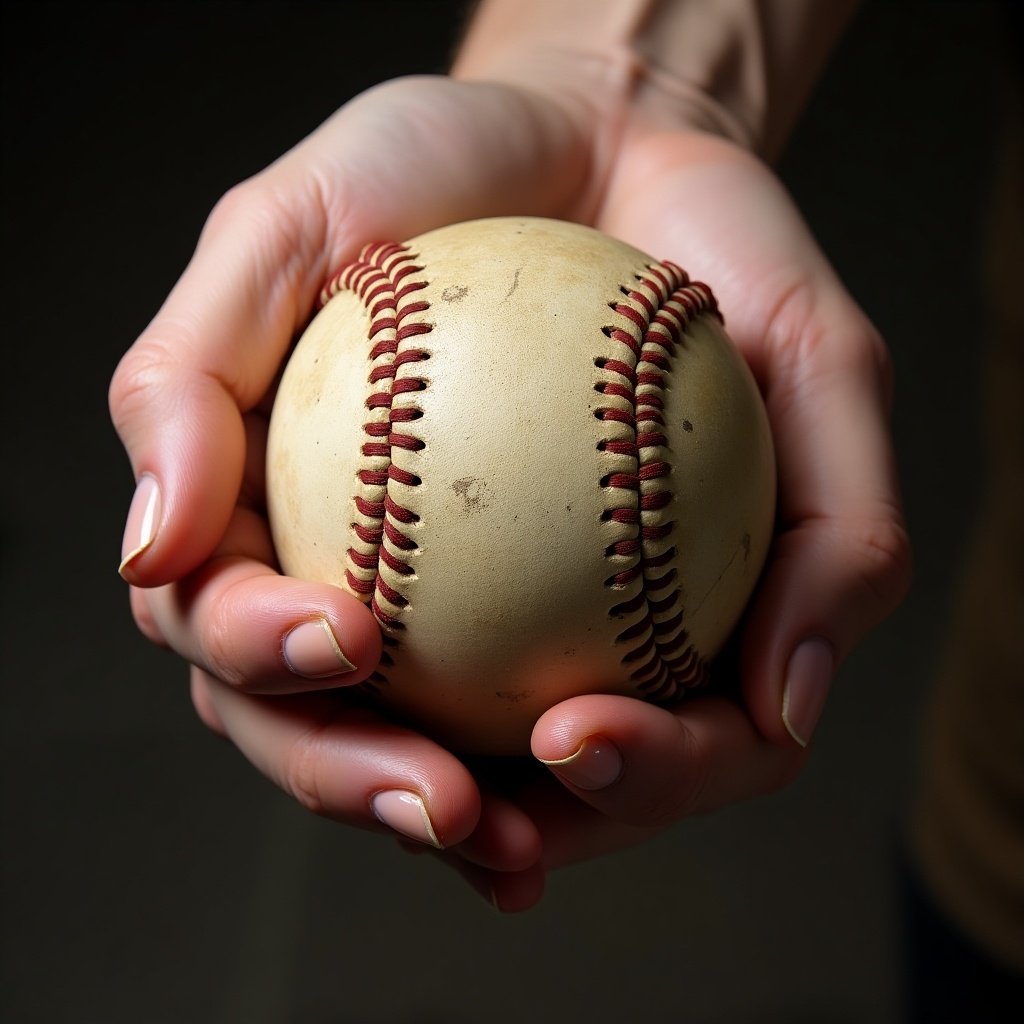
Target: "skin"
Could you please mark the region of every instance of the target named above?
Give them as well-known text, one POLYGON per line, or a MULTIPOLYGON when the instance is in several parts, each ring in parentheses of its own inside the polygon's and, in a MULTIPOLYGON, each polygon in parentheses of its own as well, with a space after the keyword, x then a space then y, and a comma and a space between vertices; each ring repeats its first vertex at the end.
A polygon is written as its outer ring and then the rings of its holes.
POLYGON ((891 372, 883 341, 846 292, 770 168, 743 146, 699 127, 707 121, 667 94, 633 89, 635 68, 599 48, 536 63, 536 51, 488 76, 486 55, 464 60, 453 77, 398 79, 359 96, 269 169, 230 192, 211 214, 192 261, 153 322, 125 356, 110 386, 111 412, 137 477, 155 479, 161 495, 155 537, 123 567, 139 629, 189 662, 194 703, 202 720, 311 812, 394 836, 372 813, 370 800, 385 789, 419 794, 444 852, 434 853, 502 911, 522 911, 540 900, 547 871, 644 840, 675 821, 778 789, 800 773, 808 752, 786 729, 781 712, 789 659, 804 639, 824 638, 837 666, 863 635, 896 607, 909 582, 909 556, 887 427, 891 372), (779 535, 738 645, 736 695, 699 697, 669 711, 624 697, 581 696, 549 710, 534 728, 533 753, 544 762, 569 759, 588 738, 617 750, 622 770, 603 788, 582 788, 540 763, 476 766, 337 694, 370 673, 380 653, 379 631, 365 606, 338 589, 279 576, 262 507, 264 441, 275 378, 327 275, 370 239, 403 239, 445 223, 515 212, 587 222, 713 284, 732 336, 755 372, 769 411, 779 459, 779 535), (294 675, 282 658, 282 639, 295 623, 326 617, 356 671, 315 681, 294 675))

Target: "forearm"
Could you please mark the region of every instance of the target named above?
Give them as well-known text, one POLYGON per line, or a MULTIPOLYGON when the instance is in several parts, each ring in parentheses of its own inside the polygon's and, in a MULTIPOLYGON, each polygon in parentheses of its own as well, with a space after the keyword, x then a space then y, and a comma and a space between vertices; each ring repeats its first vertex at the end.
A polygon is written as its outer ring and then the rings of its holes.
POLYGON ((564 74, 604 92, 626 99, 638 116, 659 120, 681 114, 696 127, 722 134, 770 158, 779 151, 839 37, 859 5, 857 0, 554 0, 482 0, 452 69, 456 77, 494 79, 537 84, 564 74))

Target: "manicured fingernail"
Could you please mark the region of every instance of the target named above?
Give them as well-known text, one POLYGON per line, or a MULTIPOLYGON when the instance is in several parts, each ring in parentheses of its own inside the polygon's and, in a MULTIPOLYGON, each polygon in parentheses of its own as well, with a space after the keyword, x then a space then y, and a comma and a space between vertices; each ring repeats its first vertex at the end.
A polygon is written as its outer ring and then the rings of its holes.
POLYGON ((815 638, 803 642, 796 648, 788 664, 782 703, 782 720, 787 730, 794 740, 802 746, 807 747, 824 708, 835 667, 835 656, 832 646, 824 640, 815 638))
POLYGON ((353 671, 355 667, 345 655, 327 620, 323 617, 304 622, 294 627, 285 637, 282 649, 283 658, 292 672, 305 678, 318 679, 353 671))
POLYGON ((374 795, 371 801, 371 807, 376 817, 384 824, 405 836, 433 846, 438 849, 444 849, 437 837, 423 801, 417 794, 407 791, 394 790, 380 792, 374 795))
POLYGON ((623 759, 618 749, 609 741, 602 737, 596 736, 585 739, 579 749, 569 757, 561 760, 548 761, 541 759, 543 763, 568 782, 580 789, 591 791, 603 789, 617 781, 621 776, 623 769, 623 759))
POLYGON ((118 571, 124 578, 125 572, 140 555, 149 548, 155 538, 160 521, 161 509, 161 499, 159 487, 155 478, 149 475, 143 475, 139 481, 130 508, 123 537, 121 562, 118 571))

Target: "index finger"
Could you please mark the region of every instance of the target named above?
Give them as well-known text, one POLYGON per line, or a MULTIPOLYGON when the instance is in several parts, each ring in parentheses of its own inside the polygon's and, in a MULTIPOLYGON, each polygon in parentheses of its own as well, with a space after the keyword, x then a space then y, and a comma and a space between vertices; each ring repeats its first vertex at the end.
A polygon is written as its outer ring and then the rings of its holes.
POLYGON ((241 484, 245 455, 244 412, 254 406, 268 390, 290 341, 302 321, 324 271, 321 241, 326 230, 323 216, 284 208, 273 218, 253 184, 226 196, 209 221, 192 260, 155 319, 120 362, 109 390, 113 422, 128 452, 138 485, 125 532, 121 571, 128 581, 139 586, 158 586, 190 572, 209 554, 226 528, 241 484), (294 267, 303 266, 298 280, 294 267))

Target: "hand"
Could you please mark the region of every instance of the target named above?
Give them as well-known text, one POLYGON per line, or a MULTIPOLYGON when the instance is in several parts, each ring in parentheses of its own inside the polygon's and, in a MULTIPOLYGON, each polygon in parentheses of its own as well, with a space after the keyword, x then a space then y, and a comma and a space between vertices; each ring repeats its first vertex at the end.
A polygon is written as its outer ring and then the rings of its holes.
POLYGON ((742 703, 713 696, 694 698, 670 712, 617 697, 579 697, 545 714, 534 730, 533 750, 595 814, 569 813, 559 798, 534 788, 524 804, 541 831, 547 864, 571 861, 631 840, 628 828, 610 836, 609 818, 628 826, 654 827, 777 788, 798 774, 835 670, 861 637, 899 603, 909 580, 909 556, 887 428, 891 378, 887 353, 877 333, 842 288, 781 186, 768 169, 745 150, 648 112, 625 131, 596 222, 605 231, 679 263, 693 275, 713 283, 731 335, 756 373, 766 401, 776 443, 779 477, 778 533, 740 641, 738 663, 742 703))
POLYGON ((112 412, 140 482, 127 529, 123 573, 133 585, 133 607, 142 631, 192 661, 194 702, 206 723, 231 738, 256 765, 318 814, 443 845, 463 873, 505 909, 519 909, 539 899, 544 869, 639 839, 678 817, 777 787, 798 771, 805 753, 790 731, 806 740, 833 670, 863 632, 894 604, 904 583, 905 546, 885 429, 886 363, 881 343, 842 290, 771 173, 737 146, 691 130, 683 119, 632 116, 623 97, 602 98, 581 74, 567 89, 420 79, 390 83, 359 98, 272 168, 227 196, 210 219, 193 260, 157 318, 125 358, 111 387, 112 412), (779 452, 782 531, 745 633, 741 659, 742 702, 707 696, 670 713, 626 698, 580 697, 549 711, 534 730, 534 753, 547 762, 581 756, 525 788, 486 781, 429 740, 388 723, 343 694, 323 694, 364 678, 376 662, 379 639, 366 609, 339 590, 277 576, 262 508, 262 452, 266 411, 276 373, 325 276, 370 238, 404 238, 445 222, 511 212, 586 220, 714 284, 729 326, 764 388, 779 452), (789 731, 779 714, 789 679, 789 731), (611 146, 607 124, 622 126, 611 146))

